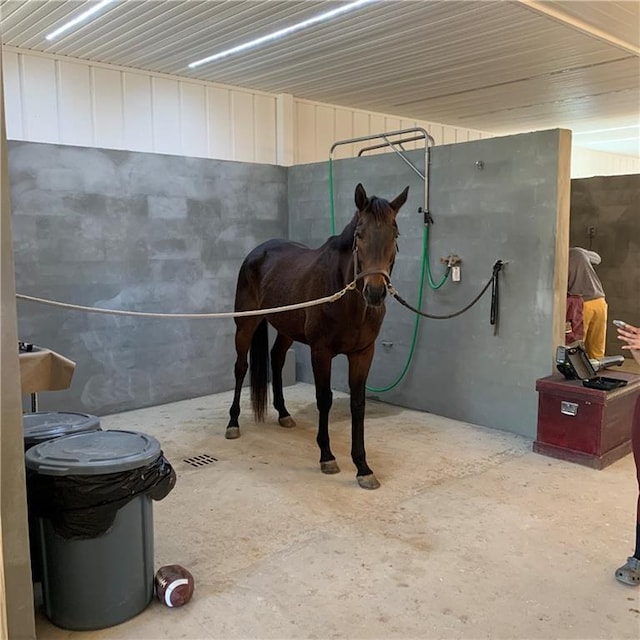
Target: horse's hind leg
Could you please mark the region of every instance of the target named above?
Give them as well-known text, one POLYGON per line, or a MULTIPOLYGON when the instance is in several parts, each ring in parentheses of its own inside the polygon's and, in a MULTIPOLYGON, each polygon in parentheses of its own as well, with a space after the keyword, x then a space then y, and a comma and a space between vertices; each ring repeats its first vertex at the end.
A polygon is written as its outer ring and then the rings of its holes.
POLYGON ((273 399, 274 406, 279 415, 279 424, 284 427, 295 427, 296 423, 286 408, 284 400, 283 391, 282 372, 288 350, 292 344, 293 340, 279 333, 271 350, 271 360, 273 399))
POLYGON ((240 432, 238 420, 240 412, 240 397, 244 380, 248 367, 247 355, 250 347, 253 335, 262 317, 250 317, 236 318, 236 328, 235 343, 237 356, 234 369, 235 379, 235 389, 233 402, 229 411, 230 419, 225 432, 225 438, 230 439, 234 439, 240 437, 240 432))
POLYGON ((312 349, 312 365, 315 383, 317 407, 319 414, 317 442, 321 452, 320 463, 322 473, 333 474, 341 471, 331 451, 328 427, 328 420, 333 396, 330 385, 331 363, 332 356, 324 351, 312 349))

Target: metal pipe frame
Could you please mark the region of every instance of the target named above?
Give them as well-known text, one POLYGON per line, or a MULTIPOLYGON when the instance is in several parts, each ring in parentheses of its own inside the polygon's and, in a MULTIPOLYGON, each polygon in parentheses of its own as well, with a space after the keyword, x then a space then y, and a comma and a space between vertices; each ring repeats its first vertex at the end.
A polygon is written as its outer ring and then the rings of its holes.
POLYGON ((424 185, 424 205, 425 221, 430 220, 429 201, 430 157, 430 147, 435 145, 435 140, 424 128, 418 127, 405 129, 342 140, 334 142, 330 149, 329 158, 333 161, 333 153, 338 146, 379 139, 385 140, 383 144, 376 145, 362 149, 357 156, 361 157, 362 153, 375 149, 386 147, 390 148, 423 179, 424 185), (395 147, 405 142, 415 141, 425 139, 425 173, 424 175, 395 147), (413 133, 421 134, 412 137, 399 140, 390 140, 389 138, 393 136, 402 136, 413 133))

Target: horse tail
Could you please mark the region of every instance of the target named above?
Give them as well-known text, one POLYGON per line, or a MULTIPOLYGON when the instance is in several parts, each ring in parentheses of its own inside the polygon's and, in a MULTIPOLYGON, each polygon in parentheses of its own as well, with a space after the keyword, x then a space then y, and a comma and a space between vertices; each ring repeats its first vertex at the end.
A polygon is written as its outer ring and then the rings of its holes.
POLYGON ((263 422, 265 417, 267 402, 268 376, 269 361, 268 338, 268 327, 267 322, 264 318, 258 326, 253 336, 250 349, 250 380, 251 402, 256 421, 263 422))

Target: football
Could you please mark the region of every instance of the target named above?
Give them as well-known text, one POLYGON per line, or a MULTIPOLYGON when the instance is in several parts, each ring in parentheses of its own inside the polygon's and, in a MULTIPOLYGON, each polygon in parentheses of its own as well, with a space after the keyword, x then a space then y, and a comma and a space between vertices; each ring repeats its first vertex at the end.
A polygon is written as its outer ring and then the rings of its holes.
POLYGON ((189 571, 180 565, 175 564, 160 567, 155 576, 155 590, 157 598, 164 604, 169 607, 177 607, 182 606, 191 600, 194 590, 195 585, 193 576, 189 571))

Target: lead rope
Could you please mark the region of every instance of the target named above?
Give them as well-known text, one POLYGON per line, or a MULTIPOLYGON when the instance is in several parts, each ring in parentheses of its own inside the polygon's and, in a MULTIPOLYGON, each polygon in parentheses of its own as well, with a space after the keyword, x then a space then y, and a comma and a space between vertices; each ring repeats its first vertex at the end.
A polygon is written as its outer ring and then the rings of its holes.
POLYGON ((341 290, 331 295, 309 301, 272 308, 230 312, 192 314, 182 313, 165 313, 143 312, 109 309, 72 304, 16 293, 16 298, 23 301, 39 303, 50 306, 74 310, 111 315, 156 318, 209 319, 220 318, 229 318, 264 315, 301 309, 322 304, 335 302, 341 298, 349 291, 356 289, 357 280, 372 274, 381 274, 390 287, 390 276, 387 271, 376 269, 370 269, 358 273, 354 272, 354 279, 341 290))
POLYGON ((494 336, 498 334, 499 320, 499 277, 498 275, 503 266, 503 262, 499 259, 494 265, 493 269, 492 282, 491 307, 490 314, 490 322, 494 327, 494 336))
POLYGON ((499 305, 499 274, 505 263, 499 259, 494 265, 491 278, 484 286, 478 295, 467 305, 462 309, 451 314, 441 315, 428 314, 417 309, 405 301, 391 284, 388 285, 388 291, 401 304, 420 316, 432 319, 449 319, 460 315, 468 310, 476 304, 492 284, 492 293, 490 317, 490 324, 494 326, 494 335, 496 335, 498 329, 499 305))
POLYGON ((16 298, 28 302, 34 302, 51 306, 67 309, 112 315, 154 318, 210 319, 215 318, 230 318, 271 314, 300 309, 336 301, 342 297, 349 291, 356 288, 356 280, 353 280, 341 290, 329 296, 305 302, 273 308, 231 312, 193 314, 179 313, 164 313, 142 312, 108 309, 70 304, 16 293, 16 298))
POLYGON ((442 315, 427 314, 413 307, 403 299, 391 283, 390 276, 385 270, 368 270, 354 274, 354 279, 341 290, 331 295, 309 301, 272 308, 243 311, 214 313, 192 314, 175 314, 131 311, 108 309, 65 303, 17 293, 15 298, 29 302, 33 302, 66 309, 111 315, 156 318, 172 318, 195 319, 229 318, 264 315, 300 309, 336 301, 343 297, 347 292, 356 288, 357 280, 374 273, 378 273, 384 276, 387 281, 387 291, 402 304, 418 315, 433 319, 448 319, 464 313, 478 301, 492 283, 491 322, 494 327, 494 336, 498 331, 499 297, 499 288, 498 275, 505 263, 499 260, 494 264, 492 277, 472 302, 461 310, 452 314, 442 315))

